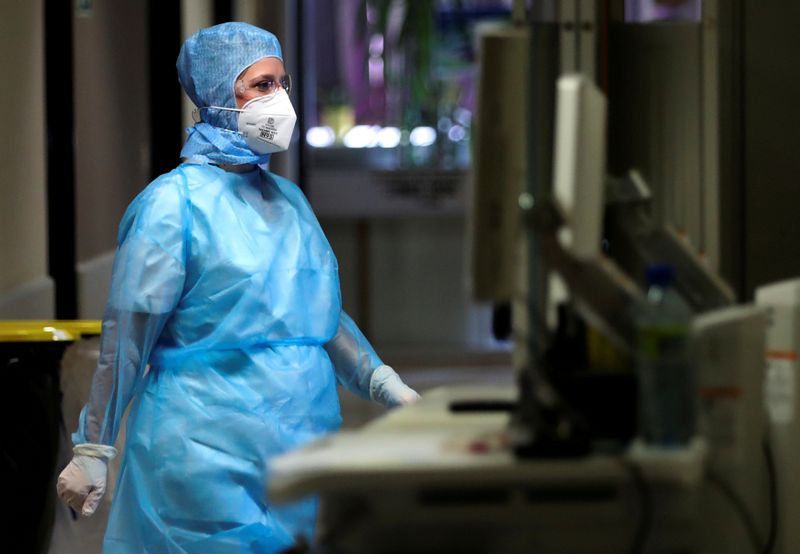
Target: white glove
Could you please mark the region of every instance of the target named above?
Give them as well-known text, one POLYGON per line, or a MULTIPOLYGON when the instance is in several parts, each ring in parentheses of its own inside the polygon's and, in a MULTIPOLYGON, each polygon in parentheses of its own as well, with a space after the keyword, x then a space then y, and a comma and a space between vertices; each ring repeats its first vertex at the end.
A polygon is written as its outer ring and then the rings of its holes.
POLYGON ((418 393, 406 385, 395 371, 390 366, 384 365, 380 365, 373 373, 370 382, 370 397, 373 401, 377 401, 387 407, 393 407, 411 404, 417 401, 421 397, 418 393))
POLYGON ((71 508, 84 516, 91 516, 97 508, 106 490, 107 478, 107 462, 116 455, 116 450, 110 446, 90 444, 81 444, 73 448, 74 457, 59 476, 57 483, 57 493, 71 508))

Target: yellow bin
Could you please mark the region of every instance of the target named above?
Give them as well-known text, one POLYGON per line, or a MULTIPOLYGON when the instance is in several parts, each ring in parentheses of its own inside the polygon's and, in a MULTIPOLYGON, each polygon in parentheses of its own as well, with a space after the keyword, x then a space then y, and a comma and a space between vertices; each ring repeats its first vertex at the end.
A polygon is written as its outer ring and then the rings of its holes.
POLYGON ((88 320, 18 320, 14 321, 0 321, 0 363, 3 385, 0 389, 0 416, 5 422, 16 422, 7 426, 0 458, 0 467, 4 474, 9 496, 15 504, 6 521, 8 528, 14 530, 20 551, 35 553, 47 551, 54 516, 55 488, 54 477, 57 463, 61 423, 60 363, 65 349, 79 337, 100 334, 100 321, 88 320))

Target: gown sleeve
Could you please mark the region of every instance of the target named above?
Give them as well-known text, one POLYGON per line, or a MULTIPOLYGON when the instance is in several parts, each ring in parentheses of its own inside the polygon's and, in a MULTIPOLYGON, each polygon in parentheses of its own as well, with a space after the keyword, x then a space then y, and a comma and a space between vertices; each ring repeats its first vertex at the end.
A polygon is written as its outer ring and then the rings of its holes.
POLYGON ((355 394, 365 399, 371 399, 370 386, 373 373, 383 363, 369 342, 352 319, 342 309, 337 331, 333 338, 324 346, 333 364, 338 382, 344 387, 355 394))
POLYGON ((190 216, 186 180, 177 170, 154 181, 132 202, 122 219, 112 273, 111 289, 102 324, 100 355, 93 379, 89 399, 81 412, 78 429, 72 436, 73 444, 93 443, 113 446, 119 430, 120 420, 142 381, 150 354, 166 323, 181 297, 185 278, 185 268, 190 240, 190 216))

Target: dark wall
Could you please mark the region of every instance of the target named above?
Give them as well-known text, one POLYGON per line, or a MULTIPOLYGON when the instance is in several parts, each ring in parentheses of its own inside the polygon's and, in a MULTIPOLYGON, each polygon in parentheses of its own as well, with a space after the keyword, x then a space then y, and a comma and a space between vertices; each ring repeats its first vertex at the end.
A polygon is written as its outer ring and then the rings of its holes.
POLYGON ((800 17, 800 3, 793 0, 733 0, 720 3, 721 57, 720 72, 722 88, 721 170, 722 268, 725 275, 737 289, 744 300, 752 298, 754 289, 764 284, 800 275, 800 109, 797 104, 800 99, 800 38, 795 25, 800 17))
POLYGON ((746 185, 744 193, 744 221, 745 289, 749 297, 756 286, 800 275, 800 60, 800 35, 797 31, 797 23, 800 19, 800 3, 795 0, 749 0, 745 3, 744 22, 744 103, 745 163, 743 169, 746 185))

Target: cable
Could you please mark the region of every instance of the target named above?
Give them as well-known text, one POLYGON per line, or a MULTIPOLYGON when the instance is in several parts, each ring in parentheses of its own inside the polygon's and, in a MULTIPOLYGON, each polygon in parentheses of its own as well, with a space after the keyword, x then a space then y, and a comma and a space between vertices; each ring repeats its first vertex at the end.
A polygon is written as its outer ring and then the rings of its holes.
POLYGON ((768 439, 765 435, 762 442, 762 449, 764 454, 768 479, 769 501, 769 527, 766 541, 762 551, 765 554, 771 554, 774 550, 779 522, 779 511, 777 494, 777 479, 773 453, 768 439))
POLYGON ((641 468, 635 463, 622 458, 617 458, 621 465, 630 473, 632 482, 638 494, 640 506, 640 517, 629 550, 630 554, 636 554, 645 552, 646 543, 652 527, 653 521, 653 503, 652 492, 643 475, 641 468))
MULTIPOLYGON (((731 505, 743 524, 755 553, 772 554, 775 546, 779 519, 779 510, 777 498, 777 483, 773 452, 766 436, 762 443, 762 449, 764 454, 768 479, 770 517, 767 538, 763 543, 752 515, 744 502, 732 487, 713 471, 709 470, 707 474, 709 482, 715 485, 731 505)), ((622 458, 618 458, 619 463, 631 474, 632 481, 640 499, 640 509, 641 515, 629 551, 633 554, 644 552, 647 540, 653 524, 653 503, 652 492, 643 476, 641 469, 638 465, 622 458)))
POLYGON ((748 537, 753 547, 753 551, 760 554, 762 551, 762 541, 758 530, 754 520, 743 500, 729 484, 724 481, 721 477, 711 470, 707 470, 707 475, 709 482, 716 485, 725 498, 730 501, 731 505, 743 524, 748 537))

